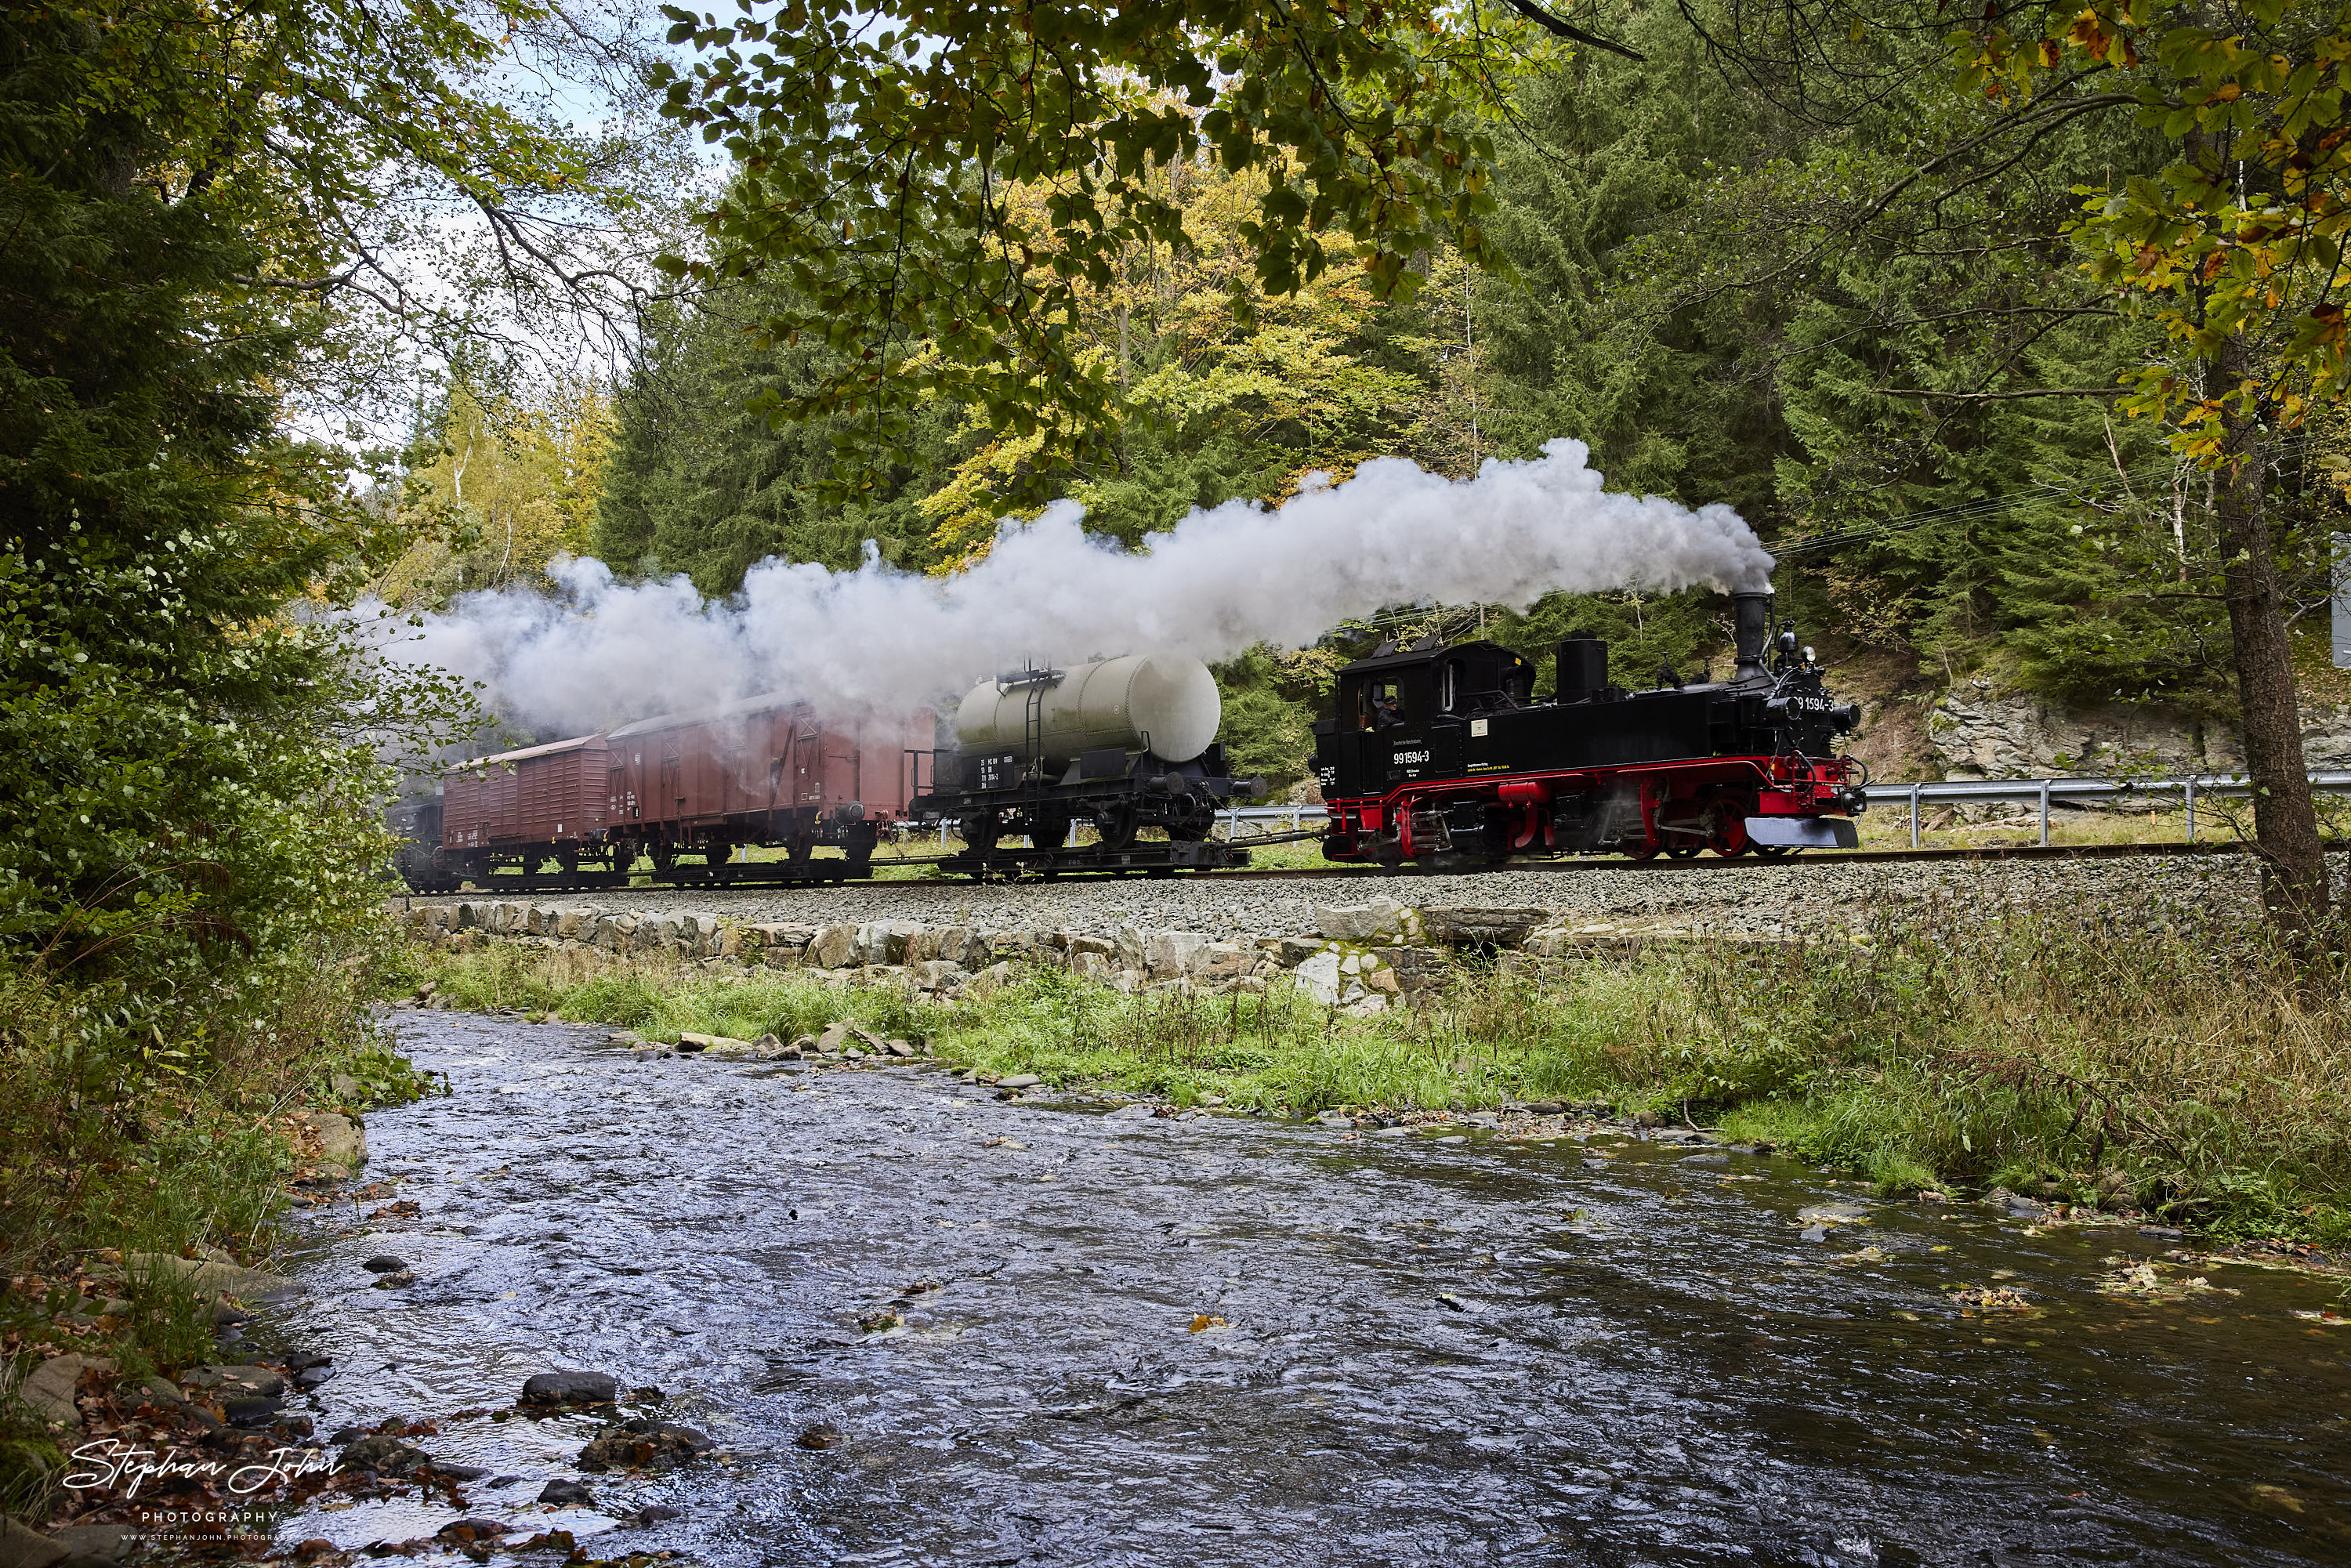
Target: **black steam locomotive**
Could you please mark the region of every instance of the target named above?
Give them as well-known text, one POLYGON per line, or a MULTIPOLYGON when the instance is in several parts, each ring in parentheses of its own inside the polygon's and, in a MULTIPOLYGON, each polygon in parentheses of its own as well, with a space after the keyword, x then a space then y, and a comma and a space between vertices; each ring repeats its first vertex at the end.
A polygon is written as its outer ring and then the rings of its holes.
POLYGON ((1733 594, 1737 665, 1729 681, 1682 683, 1664 671, 1658 687, 1627 691, 1609 685, 1606 642, 1582 632, 1558 644, 1556 694, 1548 703, 1533 700, 1534 665, 1492 642, 1389 643, 1340 672, 1337 713, 1316 723, 1316 768, 1330 817, 1322 851, 1327 860, 1447 870, 1492 866, 1510 857, 1617 851, 1630 856, 1781 855, 1809 846, 1855 848, 1865 768, 1834 752, 1837 738, 1858 725, 1859 710, 1828 696, 1820 666, 1790 630, 1773 638, 1771 593, 1733 594))

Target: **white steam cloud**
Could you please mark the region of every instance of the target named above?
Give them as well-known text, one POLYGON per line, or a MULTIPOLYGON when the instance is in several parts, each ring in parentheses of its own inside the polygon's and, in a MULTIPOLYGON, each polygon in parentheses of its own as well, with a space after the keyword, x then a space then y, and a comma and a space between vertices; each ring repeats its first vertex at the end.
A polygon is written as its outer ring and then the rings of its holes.
POLYGON ((385 652, 484 683, 486 706, 509 721, 576 734, 660 712, 698 709, 753 695, 782 694, 838 713, 918 706, 1009 668, 1143 652, 1228 659, 1258 643, 1304 646, 1343 621, 1403 603, 1491 603, 1524 610, 1549 591, 1764 587, 1772 559, 1735 511, 1605 492, 1582 442, 1553 440, 1534 461, 1488 461, 1474 478, 1451 482, 1396 458, 1365 463, 1346 484, 1307 490, 1274 511, 1243 501, 1193 513, 1136 553, 1083 533, 1081 507, 1058 502, 1026 528, 1010 528, 977 568, 947 580, 901 572, 875 559, 852 573, 770 560, 753 568, 732 601, 705 601, 684 579, 627 586, 594 559, 558 565, 559 597, 514 592, 470 594, 385 652))

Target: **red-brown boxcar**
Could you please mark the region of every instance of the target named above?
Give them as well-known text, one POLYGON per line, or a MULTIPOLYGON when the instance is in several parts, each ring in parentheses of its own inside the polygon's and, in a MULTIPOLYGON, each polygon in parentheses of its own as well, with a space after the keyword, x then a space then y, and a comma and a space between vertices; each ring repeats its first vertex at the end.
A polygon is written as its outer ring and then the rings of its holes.
POLYGON ((665 869, 680 852, 701 854, 716 866, 741 844, 780 844, 803 862, 819 844, 839 845, 862 866, 883 828, 902 818, 917 785, 917 751, 926 756, 934 743, 931 716, 872 716, 848 725, 824 723, 806 706, 754 698, 714 714, 663 716, 610 732, 609 836, 636 847, 665 869))
POLYGON ((470 860, 519 861, 527 873, 550 855, 575 870, 583 850, 603 843, 609 773, 605 737, 590 735, 464 762, 447 770, 444 783, 443 848, 470 860))
POLYGON ((665 871, 684 852, 721 865, 743 844, 786 847, 796 867, 805 867, 819 844, 840 847, 849 864, 828 861, 827 868, 862 875, 882 829, 904 818, 935 740, 931 715, 872 716, 848 725, 820 723, 810 707, 763 697, 708 714, 661 716, 599 735, 567 739, 458 764, 446 771, 443 788, 439 874, 478 877, 504 865, 535 873, 550 857, 571 873, 585 860, 623 872, 643 854, 665 871))

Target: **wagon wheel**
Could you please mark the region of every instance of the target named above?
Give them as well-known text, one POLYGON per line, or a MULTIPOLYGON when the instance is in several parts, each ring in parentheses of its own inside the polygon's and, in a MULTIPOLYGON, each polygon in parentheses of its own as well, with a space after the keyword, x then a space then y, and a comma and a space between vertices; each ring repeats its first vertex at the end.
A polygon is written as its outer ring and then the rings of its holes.
POLYGON ((568 875, 578 875, 581 862, 580 851, 574 846, 559 851, 557 857, 561 871, 568 875))
POLYGON ((1134 844, 1138 831, 1137 815, 1132 800, 1120 800, 1098 806, 1092 815, 1102 850, 1109 851, 1123 850, 1134 844))
POLYGON ((655 873, 665 875, 674 868, 676 858, 676 847, 665 840, 656 840, 649 847, 649 854, 655 873))

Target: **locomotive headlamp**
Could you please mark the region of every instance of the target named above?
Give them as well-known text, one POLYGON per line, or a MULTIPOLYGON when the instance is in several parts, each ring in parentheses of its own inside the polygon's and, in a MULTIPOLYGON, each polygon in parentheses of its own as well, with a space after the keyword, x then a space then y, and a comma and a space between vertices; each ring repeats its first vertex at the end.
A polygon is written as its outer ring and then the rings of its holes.
POLYGON ((1814 664, 1816 660, 1814 649, 1808 644, 1802 650, 1803 662, 1807 664, 1814 664))

